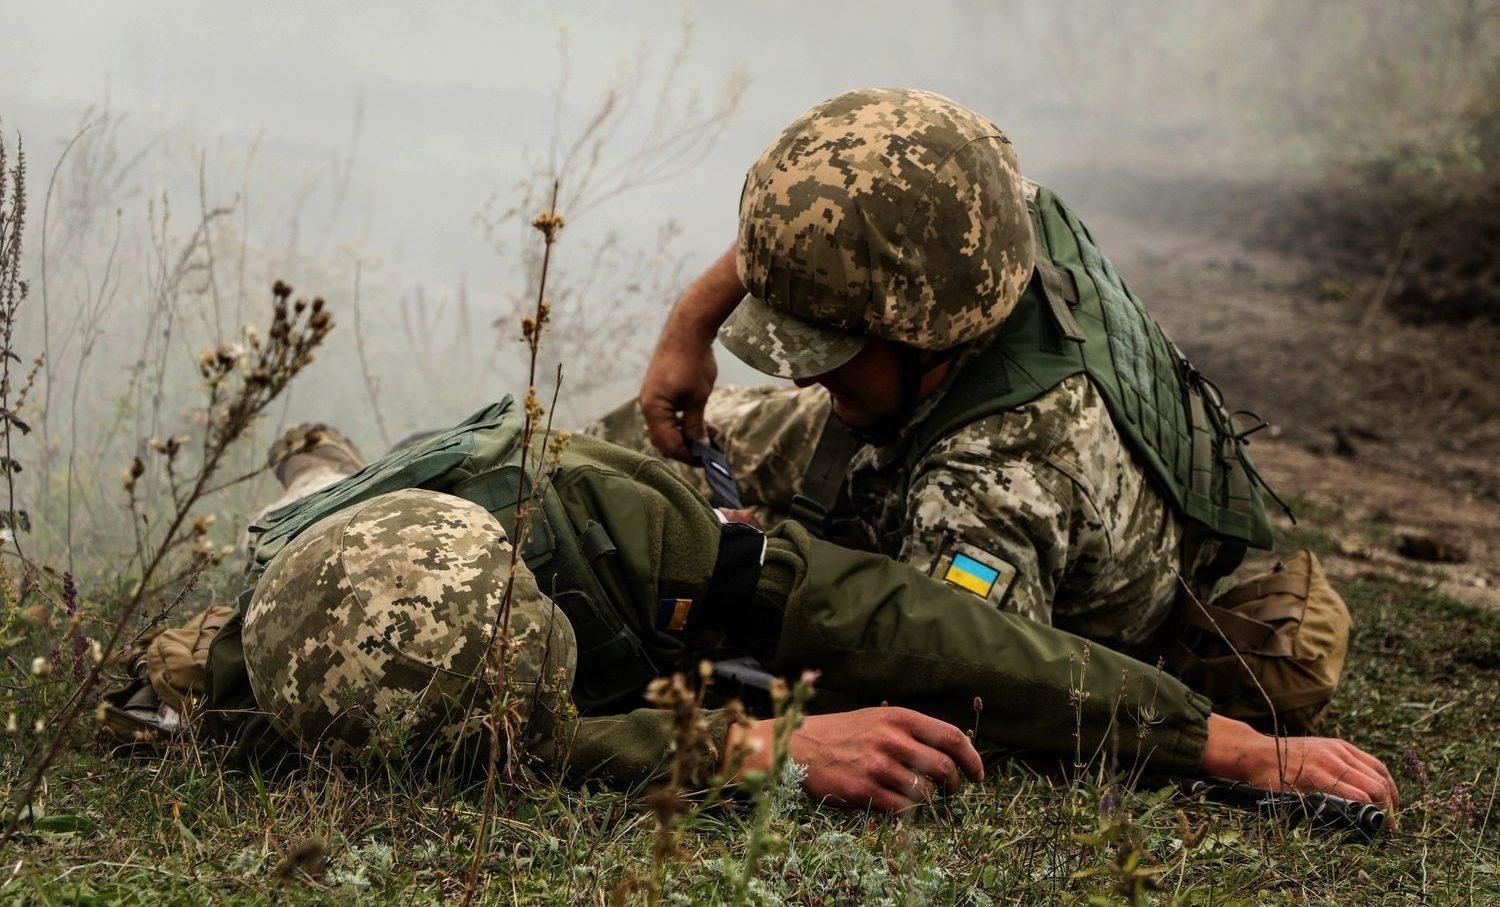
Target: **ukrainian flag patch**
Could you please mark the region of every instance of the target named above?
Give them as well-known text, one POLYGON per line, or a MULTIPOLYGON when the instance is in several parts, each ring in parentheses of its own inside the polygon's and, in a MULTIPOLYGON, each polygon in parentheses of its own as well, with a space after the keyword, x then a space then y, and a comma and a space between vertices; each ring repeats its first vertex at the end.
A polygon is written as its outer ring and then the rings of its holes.
POLYGON ((657 624, 657 629, 676 632, 684 629, 688 621, 693 605, 693 600, 688 598, 663 598, 658 601, 657 624))
POLYGON ((993 558, 981 559, 979 551, 972 554, 954 550, 950 559, 946 558, 941 575, 947 583, 974 593, 980 597, 994 601, 997 605, 1002 603, 1016 575, 1015 568, 1001 560, 993 558))

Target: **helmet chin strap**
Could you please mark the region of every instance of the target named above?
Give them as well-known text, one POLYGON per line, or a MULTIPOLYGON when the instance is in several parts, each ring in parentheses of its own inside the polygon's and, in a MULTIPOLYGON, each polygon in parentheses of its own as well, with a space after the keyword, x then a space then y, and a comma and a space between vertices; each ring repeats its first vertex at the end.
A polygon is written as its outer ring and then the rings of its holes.
POLYGON ((929 373, 955 357, 961 346, 939 351, 928 351, 904 345, 900 349, 900 374, 899 378, 900 404, 896 411, 875 421, 870 425, 859 428, 851 427, 851 433, 862 442, 874 446, 884 446, 894 441, 899 433, 908 423, 910 415, 921 401, 921 390, 923 381, 929 373), (924 360, 924 353, 929 357, 924 360))

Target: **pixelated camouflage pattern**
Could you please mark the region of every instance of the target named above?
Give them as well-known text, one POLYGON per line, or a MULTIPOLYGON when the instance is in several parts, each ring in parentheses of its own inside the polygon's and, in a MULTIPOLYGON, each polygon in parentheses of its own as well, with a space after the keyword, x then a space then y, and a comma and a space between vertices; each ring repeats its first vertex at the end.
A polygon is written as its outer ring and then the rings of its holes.
POLYGON ((982 336, 1002 322, 1024 290, 1033 270, 1032 234, 1014 149, 1005 134, 986 118, 940 95, 907 89, 864 89, 843 94, 813 108, 790 124, 750 168, 741 198, 737 252, 737 270, 750 295, 766 303, 765 311, 744 307, 726 325, 726 335, 739 347, 759 343, 752 365, 787 378, 800 371, 788 331, 768 333, 766 313, 782 313, 846 333, 878 336, 926 349, 945 349, 982 336))
MULTIPOLYGON (((1147 646, 1170 615, 1177 596, 1183 526, 1126 447, 1093 383, 1080 374, 1022 407, 976 421, 942 439, 917 463, 905 500, 895 503, 858 495, 855 502, 891 554, 928 573, 959 543, 988 553, 1016 568, 1018 577, 1002 608, 1128 652, 1147 646)), ((875 485, 863 477, 884 472, 866 455, 851 466, 850 486, 862 490, 875 485)))
MULTIPOLYGON (((705 409, 705 419, 719 431, 715 439, 734 468, 743 503, 762 526, 768 528, 786 519, 792 497, 806 470, 829 410, 829 395, 819 387, 806 388, 724 387, 713 390, 705 409)), ((620 405, 585 429, 586 433, 646 455, 661 457, 650 440, 641 412, 634 400, 620 405)), ((701 468, 674 461, 664 461, 675 475, 707 497, 711 493, 701 468)))
POLYGON ((868 336, 836 330, 775 309, 753 296, 745 296, 719 331, 718 338, 727 350, 752 367, 767 374, 790 379, 809 378, 831 372, 855 357, 868 342, 868 336))
MULTIPOLYGON (((863 447, 851 463, 841 499, 832 517, 834 539, 851 547, 880 552, 932 574, 959 544, 1016 567, 1017 578, 1001 605, 1004 609, 1128 651, 1144 646, 1169 617, 1178 589, 1176 570, 1192 576, 1192 566, 1179 564, 1184 528, 1125 445, 1093 384, 1080 374, 1021 408, 976 421, 940 440, 917 463, 909 480, 905 473, 905 450, 900 442, 881 448, 863 447)), ((785 519, 829 410, 827 395, 820 387, 802 388, 721 388, 710 396, 705 417, 717 428, 746 503, 768 528, 785 519)), ((652 450, 636 407, 627 403, 592 429, 609 439, 648 453, 652 450)), ((687 479, 699 471, 677 464, 687 479)))
POLYGON ((576 644, 569 622, 538 589, 531 573, 518 560, 512 577, 512 548, 498 522, 478 505, 433 491, 407 490, 383 495, 327 518, 305 531, 271 561, 246 612, 242 639, 245 661, 255 699, 281 734, 305 750, 348 752, 364 747, 375 724, 394 721, 406 727, 415 746, 442 749, 479 730, 490 703, 488 681, 482 678, 509 581, 514 583, 509 626, 508 691, 517 698, 528 737, 545 733, 553 718, 553 695, 570 687, 576 664, 576 644))

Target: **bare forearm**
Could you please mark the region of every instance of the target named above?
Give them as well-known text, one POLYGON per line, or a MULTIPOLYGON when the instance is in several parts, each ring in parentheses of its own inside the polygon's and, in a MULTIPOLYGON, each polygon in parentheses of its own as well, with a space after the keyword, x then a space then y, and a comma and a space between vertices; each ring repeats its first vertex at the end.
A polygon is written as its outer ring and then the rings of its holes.
POLYGON ((711 343, 719 328, 744 296, 745 291, 736 271, 734 245, 730 247, 708 267, 683 293, 669 315, 662 335, 693 343, 711 343))

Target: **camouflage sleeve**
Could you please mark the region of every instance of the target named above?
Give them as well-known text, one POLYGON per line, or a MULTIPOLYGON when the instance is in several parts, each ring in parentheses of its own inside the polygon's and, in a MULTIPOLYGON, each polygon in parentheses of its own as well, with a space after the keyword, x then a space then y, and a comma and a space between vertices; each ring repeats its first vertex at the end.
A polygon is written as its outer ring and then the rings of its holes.
POLYGON ((906 532, 901 559, 926 573, 961 582, 1002 609, 1046 624, 1053 621, 1053 604, 1071 566, 1108 562, 1112 555, 1107 521, 1101 517, 1075 440, 1088 413, 1084 402, 1087 380, 1079 376, 1025 406, 976 421, 940 441, 918 462, 908 491, 906 532))
POLYGON ((770 512, 771 520, 762 522, 767 526, 784 519, 805 472, 828 414, 828 396, 820 387, 728 388, 714 394, 706 409, 706 419, 720 429, 719 440, 736 475, 743 499, 748 506, 770 512))
MULTIPOLYGON (((643 787, 667 776, 674 747, 672 715, 662 709, 640 708, 623 714, 585 717, 577 720, 570 734, 542 743, 542 750, 534 754, 546 765, 560 771, 569 784, 578 785, 588 780, 623 789, 643 787)), ((697 761, 697 778, 708 779, 719 769, 729 715, 722 710, 709 710, 704 713, 708 726, 708 748, 697 761)))
MULTIPOLYGON (((718 440, 733 468, 744 501, 766 527, 785 519, 828 412, 828 396, 818 387, 726 387, 715 389, 705 409, 705 419, 719 430, 718 440)), ((585 429, 586 433, 639 452, 660 456, 648 439, 640 410, 633 401, 619 406, 585 429)), ((707 496, 709 490, 700 470, 675 462, 670 464, 677 475, 707 496)))

